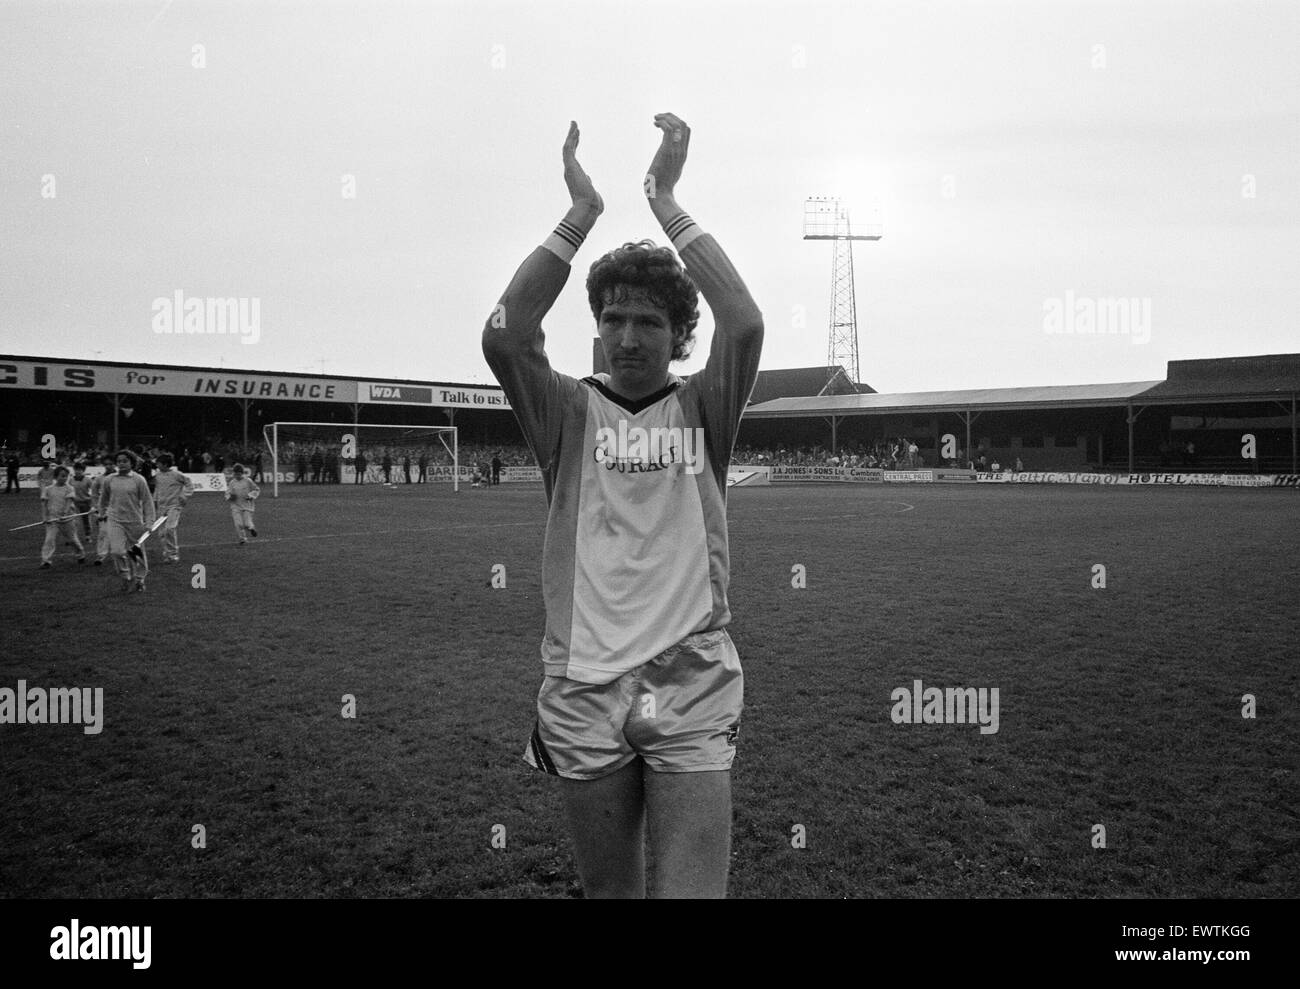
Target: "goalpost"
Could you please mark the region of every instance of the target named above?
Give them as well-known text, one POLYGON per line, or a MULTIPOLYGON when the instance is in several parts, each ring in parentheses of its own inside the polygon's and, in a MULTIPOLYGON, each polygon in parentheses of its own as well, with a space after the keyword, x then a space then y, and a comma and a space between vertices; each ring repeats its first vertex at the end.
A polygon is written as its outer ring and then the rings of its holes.
POLYGON ((454 492, 459 492, 458 431, 454 426, 436 426, 292 422, 274 422, 263 427, 263 437, 272 458, 273 497, 277 497, 282 476, 286 482, 344 484, 385 483, 384 462, 389 464, 388 477, 393 484, 405 484, 409 473, 411 483, 451 480, 454 492))

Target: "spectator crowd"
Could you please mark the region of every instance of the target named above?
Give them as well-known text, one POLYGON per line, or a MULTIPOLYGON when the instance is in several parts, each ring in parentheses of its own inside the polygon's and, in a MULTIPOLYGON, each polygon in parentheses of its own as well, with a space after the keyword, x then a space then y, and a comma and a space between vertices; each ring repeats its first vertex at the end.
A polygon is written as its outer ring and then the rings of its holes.
POLYGON ((855 468, 861 467, 888 470, 917 470, 939 467, 957 469, 988 470, 1001 469, 1002 463, 995 465, 990 453, 982 448, 977 449, 974 457, 967 457, 965 450, 958 450, 955 457, 943 462, 932 453, 923 453, 914 439, 898 435, 866 443, 847 444, 835 452, 821 446, 762 448, 736 444, 731 463, 764 466, 839 466, 855 468))

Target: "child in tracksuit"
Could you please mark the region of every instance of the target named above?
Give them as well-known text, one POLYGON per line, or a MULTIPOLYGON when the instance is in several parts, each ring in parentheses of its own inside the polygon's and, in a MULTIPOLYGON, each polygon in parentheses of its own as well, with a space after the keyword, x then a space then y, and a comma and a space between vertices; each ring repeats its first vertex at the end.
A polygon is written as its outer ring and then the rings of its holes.
POLYGON ((72 487, 76 514, 81 516, 80 521, 81 534, 89 548, 93 539, 92 519, 94 514, 91 510, 93 499, 91 491, 93 479, 85 475, 86 466, 84 462, 79 461, 74 464, 74 472, 68 483, 72 487))
POLYGON ((42 550, 42 568, 50 567, 61 537, 76 548, 78 563, 85 563, 84 549, 78 536, 76 520, 72 516, 76 513, 74 489, 67 482, 69 473, 66 467, 58 467, 51 484, 40 491, 45 528, 45 538, 42 550))
POLYGON ((194 485, 186 475, 175 469, 173 457, 164 452, 156 458, 159 470, 155 478, 155 508, 158 515, 166 515, 167 521, 161 532, 162 557, 164 563, 179 562, 178 526, 182 510, 194 492, 194 485))
POLYGON ((245 531, 256 538, 257 534, 253 521, 254 502, 260 492, 258 485, 245 475, 245 467, 238 463, 233 466, 233 478, 227 485, 226 499, 231 503, 231 513, 241 546, 247 542, 245 531))
POLYGON ((102 485, 99 505, 101 525, 107 525, 109 548, 119 575, 124 579, 124 590, 143 592, 148 571, 147 551, 136 557, 131 556, 130 549, 145 533, 155 520, 154 502, 145 479, 133 470, 136 462, 134 454, 124 449, 116 457, 116 473, 108 477, 102 485))
POLYGON ((101 458, 102 473, 91 479, 90 490, 92 505, 97 507, 88 517, 91 523, 91 541, 87 548, 93 547, 96 555, 95 566, 102 565, 109 555, 108 530, 106 523, 100 523, 98 509, 104 486, 108 480, 116 471, 113 456, 106 455, 101 458))

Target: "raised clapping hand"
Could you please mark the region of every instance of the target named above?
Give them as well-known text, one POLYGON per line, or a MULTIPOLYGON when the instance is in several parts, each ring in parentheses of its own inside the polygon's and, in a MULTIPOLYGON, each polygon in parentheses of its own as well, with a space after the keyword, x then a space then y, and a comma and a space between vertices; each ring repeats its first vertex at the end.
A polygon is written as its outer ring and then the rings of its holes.
POLYGON ((596 191, 590 178, 576 158, 576 149, 579 143, 580 133, 576 121, 572 121, 563 148, 564 178, 574 207, 587 210, 596 216, 603 212, 604 206, 602 197, 596 191))
POLYGON ((687 157, 691 129, 676 115, 668 113, 655 115, 654 126, 663 131, 663 137, 648 170, 643 188, 653 207, 656 200, 672 200, 687 157))

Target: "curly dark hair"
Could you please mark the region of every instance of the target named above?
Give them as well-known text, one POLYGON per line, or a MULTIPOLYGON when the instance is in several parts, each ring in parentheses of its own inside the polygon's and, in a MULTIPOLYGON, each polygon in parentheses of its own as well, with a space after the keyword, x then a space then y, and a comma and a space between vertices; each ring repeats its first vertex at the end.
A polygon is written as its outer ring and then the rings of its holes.
POLYGON ((603 256, 592 265, 586 283, 589 305, 598 324, 609 292, 611 302, 625 302, 632 290, 643 290, 651 303, 664 309, 673 329, 674 341, 671 360, 680 361, 689 356, 694 344, 694 331, 699 321, 698 288, 670 248, 656 246, 653 241, 647 239, 635 243, 629 242, 603 256))

